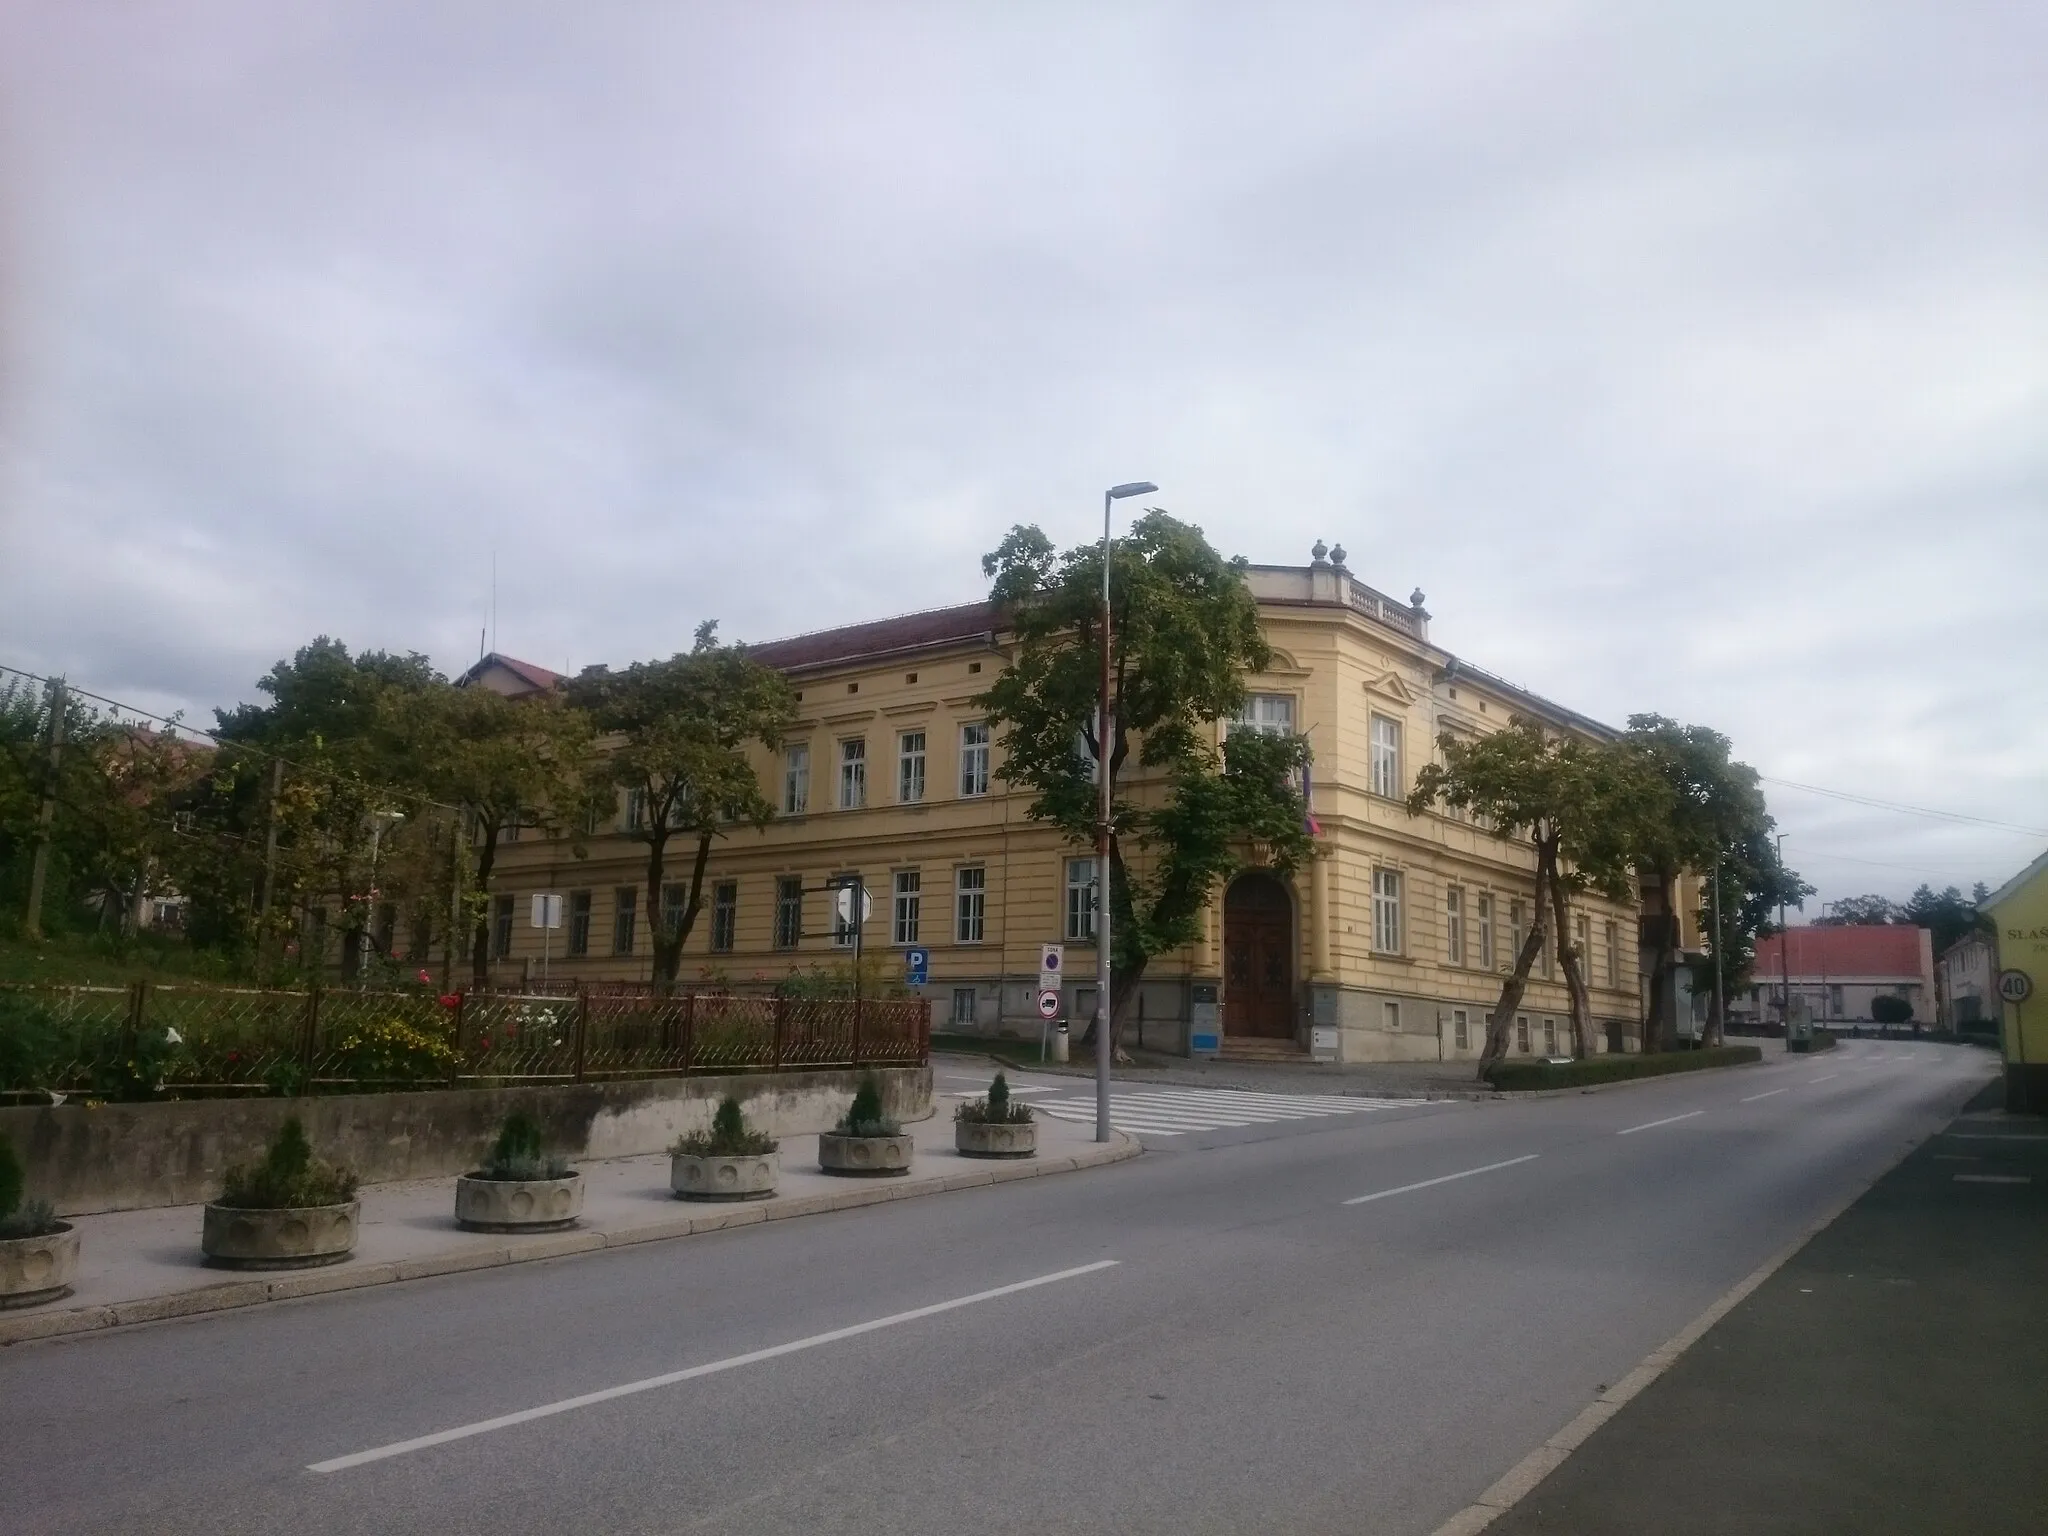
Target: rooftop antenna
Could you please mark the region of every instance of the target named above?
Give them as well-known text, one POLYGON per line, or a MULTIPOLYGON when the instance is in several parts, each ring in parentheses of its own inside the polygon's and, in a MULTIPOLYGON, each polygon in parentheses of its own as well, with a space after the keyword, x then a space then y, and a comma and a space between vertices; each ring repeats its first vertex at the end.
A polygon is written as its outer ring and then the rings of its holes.
POLYGON ((479 664, 483 661, 487 653, 487 628, 480 625, 479 638, 479 664))
POLYGON ((491 570, 491 594, 489 631, 490 647, 495 652, 496 642, 497 610, 497 554, 493 548, 491 570))

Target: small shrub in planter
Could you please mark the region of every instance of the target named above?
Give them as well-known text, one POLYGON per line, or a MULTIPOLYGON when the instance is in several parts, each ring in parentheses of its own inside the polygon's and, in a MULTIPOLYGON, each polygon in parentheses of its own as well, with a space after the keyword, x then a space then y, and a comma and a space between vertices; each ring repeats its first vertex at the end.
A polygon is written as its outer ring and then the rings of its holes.
POLYGON ((499 1232, 557 1231, 574 1225, 580 1217, 584 1192, 581 1177, 572 1170, 566 1155, 547 1152, 540 1124, 530 1113, 515 1109, 503 1119, 496 1140, 480 1168, 457 1179, 455 1202, 456 1220, 464 1229, 499 1232))
POLYGON ((1005 1075, 998 1071, 985 1098, 962 1101, 955 1110, 956 1150, 963 1156, 993 1158, 1023 1158, 1035 1155, 1035 1127, 1031 1106, 1012 1099, 1005 1075))
POLYGON ((908 1174, 914 1149, 913 1138, 903 1132, 900 1123, 883 1111, 877 1079, 870 1073, 863 1076, 850 1107, 833 1131, 819 1135, 820 1168, 827 1173, 845 1176, 900 1176, 908 1174))
POLYGON ((296 1116, 284 1120, 261 1162, 228 1168, 221 1197, 205 1207, 201 1246, 209 1263, 224 1267, 251 1269, 304 1267, 341 1262, 355 1245, 359 1212, 355 1173, 315 1158, 301 1122, 296 1116))
POLYGON ((778 1142, 771 1136, 748 1126, 739 1099, 729 1094, 719 1103, 710 1131, 681 1136, 672 1147, 671 1189, 679 1198, 701 1200, 765 1199, 775 1195, 779 1173, 778 1142))
POLYGON ((69 1224, 57 1219, 49 1201, 24 1199, 24 1176, 10 1140, 0 1135, 0 1308, 25 1307, 59 1299, 69 1293, 78 1255, 78 1234, 69 1224))

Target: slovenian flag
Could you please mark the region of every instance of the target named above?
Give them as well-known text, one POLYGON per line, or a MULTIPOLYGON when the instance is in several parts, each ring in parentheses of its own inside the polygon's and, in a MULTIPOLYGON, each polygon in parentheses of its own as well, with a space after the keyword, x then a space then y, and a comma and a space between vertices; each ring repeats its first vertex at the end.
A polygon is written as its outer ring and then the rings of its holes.
POLYGON ((1312 755, 1304 761, 1301 770, 1301 792, 1304 809, 1304 827, 1310 836, 1322 836, 1322 828, 1313 813, 1312 804, 1312 755))

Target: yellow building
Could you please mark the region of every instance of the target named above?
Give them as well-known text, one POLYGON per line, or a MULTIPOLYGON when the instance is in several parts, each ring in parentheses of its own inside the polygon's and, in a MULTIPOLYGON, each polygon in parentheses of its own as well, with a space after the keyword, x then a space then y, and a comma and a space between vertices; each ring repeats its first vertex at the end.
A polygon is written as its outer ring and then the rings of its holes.
MULTIPOLYGON (((1408 813, 1403 800, 1441 733, 1484 733, 1526 714, 1556 730, 1606 738, 1611 729, 1481 671, 1431 642, 1421 592, 1405 604, 1358 581, 1319 543, 1310 566, 1253 566, 1248 576, 1274 656, 1271 670, 1252 679, 1243 720, 1222 727, 1296 730, 1310 740, 1317 858, 1288 876, 1247 868, 1217 896, 1200 943, 1152 962, 1125 1032, 1128 1042, 1173 1053, 1189 1049, 1191 1026, 1217 1004, 1226 1054, 1301 1054, 1348 1061, 1474 1057, 1531 915, 1533 858, 1454 815, 1408 813)), ((1040 945, 1067 945, 1065 1017, 1084 1020, 1093 1013, 1092 857, 1024 815, 1030 797, 1001 780, 1001 745, 972 703, 1012 654, 994 608, 976 603, 835 629, 752 648, 798 688, 801 720, 777 753, 759 752, 757 768, 779 815, 764 831, 737 831, 714 850, 705 908, 686 946, 682 978, 722 977, 742 986, 848 958, 851 935, 834 929, 827 879, 858 872, 874 901, 861 941, 869 953, 927 948, 935 1028, 1034 1037, 1040 945)), ((528 896, 543 890, 565 895, 565 928, 549 938, 556 977, 645 979, 651 963, 641 844, 621 835, 622 824, 589 841, 587 858, 528 829, 500 851, 493 900, 494 963, 506 981, 537 968, 543 935, 527 926, 528 896)), ((1636 908, 1593 897, 1574 904, 1574 936, 1588 959, 1596 1050, 1635 1049, 1642 997, 1636 908)), ((1569 1006, 1562 973, 1547 954, 1529 988, 1509 1049, 1540 1055, 1570 1051, 1569 1006)))
POLYGON ((2044 853, 2019 875, 1991 895, 1982 906, 1995 922, 1998 995, 2002 1004, 2002 1042, 2007 1088, 2007 1110, 2048 1114, 2048 853, 2044 853), (2015 989, 2014 974, 2025 979, 2015 989))

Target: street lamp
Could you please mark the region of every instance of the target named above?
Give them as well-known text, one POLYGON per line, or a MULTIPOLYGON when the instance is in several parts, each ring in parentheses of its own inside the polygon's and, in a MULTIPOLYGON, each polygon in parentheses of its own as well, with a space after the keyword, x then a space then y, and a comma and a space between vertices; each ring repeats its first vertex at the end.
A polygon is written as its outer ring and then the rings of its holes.
POLYGON ((1096 747, 1099 805, 1097 832, 1096 925, 1097 964, 1096 1033, 1096 1141, 1105 1143, 1111 1139, 1110 1109, 1111 1029, 1110 999, 1111 979, 1110 856, 1112 823, 1112 791, 1110 771, 1111 599, 1110 573, 1112 504, 1115 500, 1157 492, 1158 487, 1147 480, 1116 485, 1105 491, 1102 560, 1101 660, 1096 747))
POLYGON ((1776 836, 1780 893, 1781 988, 1781 1022, 1784 1028, 1788 1051, 1790 1046, 1789 973, 1789 932, 1787 921, 1784 869, 1782 850, 1786 834, 1781 833, 1776 836))

